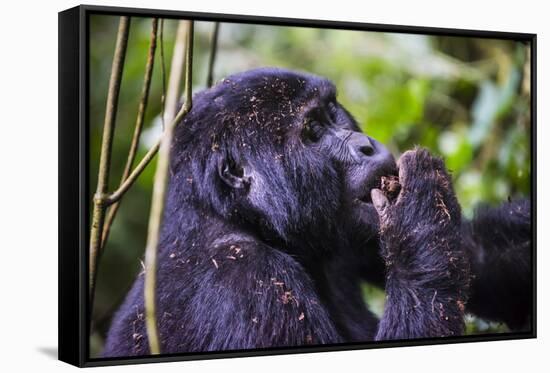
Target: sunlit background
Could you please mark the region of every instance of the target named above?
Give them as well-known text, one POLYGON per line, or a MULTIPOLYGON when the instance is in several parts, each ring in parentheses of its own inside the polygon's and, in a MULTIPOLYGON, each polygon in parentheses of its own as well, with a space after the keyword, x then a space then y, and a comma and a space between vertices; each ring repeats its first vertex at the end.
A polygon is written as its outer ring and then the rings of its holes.
MULTIPOLYGON (((529 195, 531 187, 530 47, 520 42, 490 39, 417 35, 291 27, 261 26, 221 23, 215 71, 215 80, 240 71, 263 66, 275 66, 305 71, 330 78, 338 88, 338 100, 354 115, 364 132, 385 144, 396 156, 415 145, 421 145, 442 156, 452 173, 456 192, 466 217, 471 217, 475 206, 481 202, 492 204, 516 197, 529 195)), ((154 162, 140 177, 135 186, 125 195, 99 266, 94 310, 95 330, 91 340, 92 357, 100 351, 111 317, 141 269, 140 261, 144 251, 154 168, 154 162)), ((151 30, 151 18, 132 18, 114 139, 110 190, 114 190, 120 181, 135 123, 151 30)), ((119 17, 93 15, 90 24, 90 192, 96 187, 101 136, 109 78, 119 17)), ((158 46, 148 107, 138 160, 159 136, 162 84, 158 46)), ((194 92, 205 89, 212 22, 196 22, 193 73, 194 92)), ((506 332, 506 326, 468 316, 467 333, 506 332)), ((164 23, 164 52, 167 69, 171 60, 177 21, 167 19, 164 23)), ((364 291, 370 307, 380 315, 383 308, 384 291, 365 284, 364 291)))

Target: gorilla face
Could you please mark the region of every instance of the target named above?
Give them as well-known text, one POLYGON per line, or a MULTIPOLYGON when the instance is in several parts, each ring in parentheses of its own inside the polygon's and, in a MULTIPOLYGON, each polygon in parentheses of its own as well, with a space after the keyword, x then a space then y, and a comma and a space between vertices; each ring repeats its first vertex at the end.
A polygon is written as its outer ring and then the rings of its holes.
POLYGON ((355 225, 362 225, 362 230, 376 224, 378 220, 370 196, 370 191, 380 186, 380 180, 382 176, 393 175, 397 172, 394 159, 390 152, 379 142, 363 134, 350 114, 336 101, 334 88, 330 87, 328 99, 320 99, 320 105, 306 113, 301 136, 306 146, 316 149, 320 152, 327 155, 331 164, 340 171, 344 181, 344 207, 351 210, 355 225))
POLYGON ((323 78, 279 69, 258 69, 228 77, 209 90, 197 94, 194 107, 182 123, 177 127, 172 152, 172 175, 188 175, 186 180, 194 180, 190 185, 180 182, 172 188, 181 196, 197 201, 228 221, 259 234, 262 238, 306 246, 340 237, 342 228, 348 226, 361 227, 355 231, 367 234, 375 232, 378 219, 370 200, 370 189, 380 186, 380 176, 397 173, 393 157, 381 144, 361 133, 354 119, 336 100, 336 91, 332 83, 323 78))

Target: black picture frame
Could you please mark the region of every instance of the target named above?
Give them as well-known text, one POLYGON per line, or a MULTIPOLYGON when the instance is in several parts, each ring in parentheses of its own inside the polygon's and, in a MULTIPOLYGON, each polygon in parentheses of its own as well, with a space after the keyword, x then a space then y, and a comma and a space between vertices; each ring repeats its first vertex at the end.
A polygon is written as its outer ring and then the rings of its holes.
POLYGON ((394 25, 237 15, 149 9, 81 5, 59 13, 59 77, 59 309, 59 360, 81 367, 223 358, 380 348, 536 338, 536 199, 536 165, 536 84, 537 34, 394 25), (269 25, 312 27, 321 28, 437 35, 516 40, 530 43, 532 52, 531 61, 531 169, 532 253, 533 313, 531 331, 416 340, 352 343, 319 346, 212 352, 117 358, 90 358, 88 325, 90 313, 87 294, 88 282, 88 253, 90 210, 88 176, 89 162, 88 142, 89 40, 89 17, 93 14, 156 17, 269 25))

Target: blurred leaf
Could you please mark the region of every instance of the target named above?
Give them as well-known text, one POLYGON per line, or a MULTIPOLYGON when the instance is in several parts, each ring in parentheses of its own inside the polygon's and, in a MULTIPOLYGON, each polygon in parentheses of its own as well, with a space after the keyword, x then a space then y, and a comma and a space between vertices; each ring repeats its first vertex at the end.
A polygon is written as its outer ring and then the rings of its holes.
POLYGON ((473 123, 469 135, 469 139, 473 146, 477 147, 487 138, 494 123, 498 116, 506 112, 510 107, 512 100, 520 82, 520 75, 517 69, 511 69, 509 76, 505 84, 501 87, 497 86, 494 82, 486 80, 482 82, 479 95, 472 107, 473 123))

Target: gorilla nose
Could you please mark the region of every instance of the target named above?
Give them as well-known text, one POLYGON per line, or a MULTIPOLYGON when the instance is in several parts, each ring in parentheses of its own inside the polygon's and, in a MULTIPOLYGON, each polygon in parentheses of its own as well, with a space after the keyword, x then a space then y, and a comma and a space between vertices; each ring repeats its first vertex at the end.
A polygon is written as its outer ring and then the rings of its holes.
POLYGON ((355 133, 350 140, 351 153, 353 153, 355 161, 359 163, 367 162, 372 165, 380 166, 384 168, 393 169, 395 168, 395 161, 392 154, 388 150, 386 147, 377 141, 361 133, 355 133))
POLYGON ((371 157, 375 155, 376 151, 375 147, 370 138, 360 133, 354 133, 351 138, 350 144, 355 151, 359 157, 364 156, 371 157))
POLYGON ((363 145, 359 147, 359 151, 365 155, 368 156, 372 156, 374 153, 374 149, 371 144, 367 145, 363 145))

